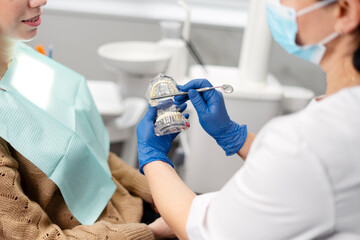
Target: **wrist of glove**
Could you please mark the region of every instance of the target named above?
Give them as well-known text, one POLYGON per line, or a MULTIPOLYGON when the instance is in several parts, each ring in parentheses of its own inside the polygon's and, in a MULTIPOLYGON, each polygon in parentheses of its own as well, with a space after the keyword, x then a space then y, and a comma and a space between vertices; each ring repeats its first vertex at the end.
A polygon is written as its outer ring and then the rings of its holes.
POLYGON ((239 125, 239 124, 232 121, 231 121, 229 125, 225 131, 220 134, 222 135, 212 136, 216 141, 220 147, 224 150, 227 156, 231 156, 237 153, 243 146, 246 140, 247 136, 247 126, 245 125, 239 125))
MULTIPOLYGON (((175 138, 179 133, 175 133, 167 135, 161 136, 156 136, 154 132, 154 123, 157 116, 157 112, 156 108, 150 106, 148 111, 138 125, 137 128, 138 152, 139 168, 140 173, 144 174, 143 167, 147 164, 154 161, 162 161, 167 163, 174 167, 173 163, 170 160, 167 156, 170 150, 172 143, 175 138)), ((182 112, 186 109, 187 104, 182 104, 177 107, 181 110, 179 111, 182 112)), ((188 113, 183 115, 187 118, 189 117, 188 113)))
POLYGON ((147 164, 156 161, 161 161, 165 162, 169 164, 174 168, 174 166, 166 154, 162 152, 157 149, 150 146, 144 142, 140 140, 138 140, 138 151, 139 169, 140 173, 144 175, 143 167, 147 164))

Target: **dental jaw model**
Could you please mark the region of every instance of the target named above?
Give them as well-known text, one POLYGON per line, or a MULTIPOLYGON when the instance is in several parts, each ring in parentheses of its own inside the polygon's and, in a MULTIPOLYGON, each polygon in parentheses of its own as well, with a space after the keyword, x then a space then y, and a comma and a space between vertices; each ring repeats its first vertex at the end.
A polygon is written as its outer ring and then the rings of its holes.
POLYGON ((156 121, 154 125, 155 135, 160 136, 180 132, 189 128, 189 122, 175 106, 173 97, 165 98, 157 100, 151 100, 151 98, 158 97, 175 93, 179 92, 177 88, 176 83, 172 77, 162 74, 160 74, 152 80, 147 91, 146 96, 151 106, 156 107, 157 111, 157 116, 156 121))

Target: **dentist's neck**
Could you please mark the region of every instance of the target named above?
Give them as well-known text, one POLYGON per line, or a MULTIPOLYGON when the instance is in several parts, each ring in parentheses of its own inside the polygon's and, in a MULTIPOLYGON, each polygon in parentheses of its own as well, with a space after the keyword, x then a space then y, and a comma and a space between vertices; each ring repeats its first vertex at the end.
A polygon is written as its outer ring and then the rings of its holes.
POLYGON ((13 48, 15 44, 15 41, 8 38, 0 35, 0 79, 2 78, 6 71, 8 67, 8 63, 10 62, 13 57, 13 48))
POLYGON ((327 85, 326 96, 331 95, 343 89, 355 86, 360 85, 360 72, 356 70, 353 64, 353 56, 355 51, 358 47, 359 37, 355 37, 350 35, 344 35, 346 36, 341 36, 328 46, 326 55, 321 63, 321 65, 326 74, 327 78, 327 85))

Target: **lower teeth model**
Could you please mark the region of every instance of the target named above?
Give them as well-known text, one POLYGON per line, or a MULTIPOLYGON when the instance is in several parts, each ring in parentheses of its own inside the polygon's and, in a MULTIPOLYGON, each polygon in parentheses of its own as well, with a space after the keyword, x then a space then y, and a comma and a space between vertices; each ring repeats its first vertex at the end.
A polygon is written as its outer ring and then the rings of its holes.
POLYGON ((181 121, 183 116, 180 112, 164 112, 164 113, 158 116, 157 121, 165 123, 171 121, 181 121))

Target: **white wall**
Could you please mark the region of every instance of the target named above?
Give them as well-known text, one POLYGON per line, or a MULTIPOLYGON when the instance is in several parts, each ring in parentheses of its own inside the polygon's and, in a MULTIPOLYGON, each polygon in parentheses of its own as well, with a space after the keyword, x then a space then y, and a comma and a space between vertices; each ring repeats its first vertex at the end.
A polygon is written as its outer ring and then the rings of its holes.
MULTIPOLYGON (((79 14, 79 15, 55 12, 47 13, 46 10, 42 17, 43 23, 39 30, 39 34, 36 39, 29 43, 32 47, 42 43, 46 47, 50 44, 54 44, 54 59, 70 67, 84 75, 89 79, 116 79, 113 75, 104 69, 96 52, 97 48, 102 44, 115 41, 135 40, 156 41, 160 39, 160 28, 158 22, 152 21, 118 18, 79 14)), ((231 66, 237 66, 239 57, 243 29, 212 27, 201 25, 195 25, 192 29, 191 37, 193 42, 207 64, 231 66)), ((282 83, 292 85, 297 85, 309 88, 317 94, 323 94, 325 87, 324 74, 317 67, 289 55, 276 44, 273 45, 270 67, 271 72, 275 74, 282 83)))

